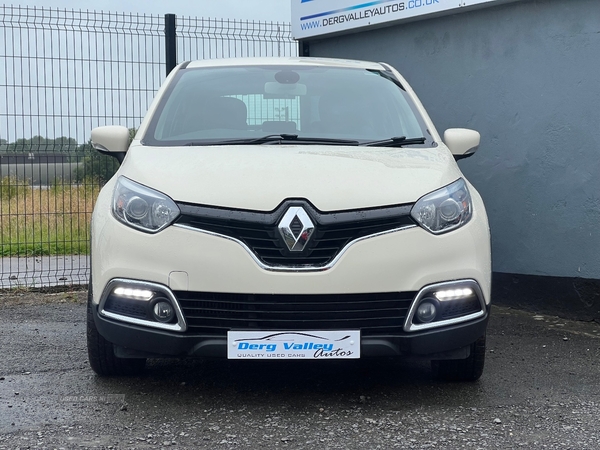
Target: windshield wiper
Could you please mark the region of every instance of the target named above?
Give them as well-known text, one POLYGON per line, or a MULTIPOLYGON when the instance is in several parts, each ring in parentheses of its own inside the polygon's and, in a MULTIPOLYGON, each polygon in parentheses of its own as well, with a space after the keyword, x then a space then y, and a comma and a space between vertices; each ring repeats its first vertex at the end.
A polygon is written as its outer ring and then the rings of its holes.
POLYGON ((359 145, 359 141, 353 140, 312 137, 300 137, 296 134, 273 134, 257 138, 247 138, 227 140, 218 140, 194 141, 184 145, 189 146, 228 145, 259 145, 269 143, 304 143, 319 144, 342 145, 351 145, 355 146, 359 145))
POLYGON ((412 138, 408 138, 405 136, 401 136, 397 137, 394 137, 382 140, 364 142, 359 145, 364 146, 395 147, 401 147, 405 145, 423 144, 427 141, 425 137, 412 138))

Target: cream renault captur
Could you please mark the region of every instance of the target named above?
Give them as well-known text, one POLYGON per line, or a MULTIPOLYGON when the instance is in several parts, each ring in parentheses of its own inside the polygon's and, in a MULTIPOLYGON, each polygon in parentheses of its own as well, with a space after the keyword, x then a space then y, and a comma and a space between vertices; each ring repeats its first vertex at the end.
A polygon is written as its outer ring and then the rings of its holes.
POLYGON ((471 156, 479 145, 479 133, 465 129, 447 129, 442 139, 409 84, 393 67, 383 63, 319 59, 292 58, 288 59, 235 59, 180 63, 163 84, 131 143, 127 127, 107 126, 92 130, 92 145, 122 162, 117 174, 101 189, 92 218, 92 265, 88 307, 88 347, 91 366, 100 375, 132 374, 142 370, 148 357, 217 357, 233 359, 331 359, 413 355, 431 359, 434 375, 449 380, 477 380, 484 367, 486 328, 489 314, 491 269, 489 227, 482 198, 461 172, 455 160, 471 156))

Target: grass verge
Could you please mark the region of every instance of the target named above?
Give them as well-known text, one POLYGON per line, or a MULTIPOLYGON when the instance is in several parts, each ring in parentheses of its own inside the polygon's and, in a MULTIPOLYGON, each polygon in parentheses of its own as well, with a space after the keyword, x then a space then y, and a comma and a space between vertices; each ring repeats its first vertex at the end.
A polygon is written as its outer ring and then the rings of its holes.
POLYGON ((94 204, 100 188, 98 184, 90 183, 75 186, 58 184, 48 188, 31 187, 22 181, 6 177, 0 181, 0 257, 84 254, 89 253, 89 225, 94 204))

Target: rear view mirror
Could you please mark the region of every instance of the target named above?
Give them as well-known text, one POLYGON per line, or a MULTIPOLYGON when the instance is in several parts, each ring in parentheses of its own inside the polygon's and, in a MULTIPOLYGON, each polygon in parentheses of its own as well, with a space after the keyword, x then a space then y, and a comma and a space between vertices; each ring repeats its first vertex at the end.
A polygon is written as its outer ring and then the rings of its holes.
POLYGON ((266 94, 269 96, 274 96, 273 98, 277 96, 289 97, 304 96, 307 92, 307 88, 305 84, 293 83, 295 84, 284 84, 277 82, 267 82, 264 89, 266 94))
POLYGON ((473 155, 476 151, 480 143, 480 134, 476 131, 468 129, 458 128, 452 128, 446 130, 444 134, 444 141, 456 160, 463 159, 473 155))

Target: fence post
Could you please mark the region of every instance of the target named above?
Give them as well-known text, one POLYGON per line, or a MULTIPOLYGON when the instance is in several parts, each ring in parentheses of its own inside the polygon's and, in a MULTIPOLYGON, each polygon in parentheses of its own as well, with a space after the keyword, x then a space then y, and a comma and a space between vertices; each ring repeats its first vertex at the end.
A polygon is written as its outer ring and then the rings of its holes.
POLYGON ((165 41, 166 73, 167 77, 173 69, 177 64, 177 55, 176 18, 175 14, 165 14, 165 41))

